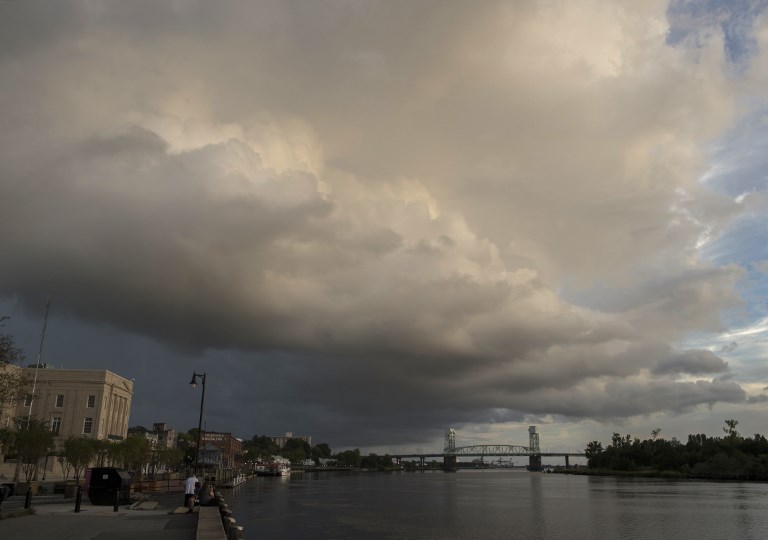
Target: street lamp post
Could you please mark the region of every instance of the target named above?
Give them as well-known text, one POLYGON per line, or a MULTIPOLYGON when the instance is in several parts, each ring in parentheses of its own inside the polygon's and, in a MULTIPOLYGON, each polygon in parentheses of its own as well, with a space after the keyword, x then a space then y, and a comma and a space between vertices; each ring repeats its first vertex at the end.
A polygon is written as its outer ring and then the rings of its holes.
POLYGON ((203 414, 206 380, 206 373, 200 374, 194 372, 190 383, 194 389, 197 383, 198 378, 200 378, 202 385, 202 394, 201 399, 199 420, 197 438, 197 443, 195 461, 195 474, 199 474, 199 459, 201 448, 201 435, 203 414))

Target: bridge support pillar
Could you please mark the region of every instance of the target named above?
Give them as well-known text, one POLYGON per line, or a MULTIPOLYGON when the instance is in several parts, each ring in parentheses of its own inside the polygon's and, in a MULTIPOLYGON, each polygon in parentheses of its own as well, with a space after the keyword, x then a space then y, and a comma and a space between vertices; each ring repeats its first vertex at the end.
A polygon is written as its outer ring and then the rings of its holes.
POLYGON ((565 457, 565 467, 568 468, 569 468, 569 456, 567 455, 563 457, 565 457))
POLYGON ((443 459, 443 470, 446 472, 455 472, 458 470, 457 459, 456 455, 445 455, 443 459))
POLYGON ((425 458, 424 456, 420 456, 420 458, 419 467, 422 472, 425 470, 425 458))
POLYGON ((542 469, 541 459, 541 455, 530 455, 529 458, 529 463, 528 470, 533 471, 541 471, 542 469))

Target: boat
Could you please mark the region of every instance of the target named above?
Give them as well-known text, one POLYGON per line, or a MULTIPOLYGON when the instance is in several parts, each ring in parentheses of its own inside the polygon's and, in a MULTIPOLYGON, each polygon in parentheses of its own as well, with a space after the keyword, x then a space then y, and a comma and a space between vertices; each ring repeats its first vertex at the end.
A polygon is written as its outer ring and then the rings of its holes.
POLYGON ((255 471, 258 476, 287 476, 291 473, 290 465, 290 461, 283 458, 280 458, 270 463, 256 465, 255 471))
POLYGON ((222 483, 220 487, 227 488, 233 488, 245 482, 247 478, 245 474, 238 474, 238 475, 222 483))

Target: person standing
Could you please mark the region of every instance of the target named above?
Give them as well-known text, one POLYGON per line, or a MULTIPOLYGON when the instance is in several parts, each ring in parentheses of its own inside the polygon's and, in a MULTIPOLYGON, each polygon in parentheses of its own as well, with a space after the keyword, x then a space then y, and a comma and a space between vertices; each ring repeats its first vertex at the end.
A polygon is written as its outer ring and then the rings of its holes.
POLYGON ((2 506, 2 502, 10 496, 11 489, 8 485, 2 484, 0 484, 0 510, 2 506))
POLYGON ((199 486, 199 481, 194 472, 192 472, 185 482, 185 491, 184 506, 188 508, 188 513, 193 513, 195 499, 197 486, 199 486))

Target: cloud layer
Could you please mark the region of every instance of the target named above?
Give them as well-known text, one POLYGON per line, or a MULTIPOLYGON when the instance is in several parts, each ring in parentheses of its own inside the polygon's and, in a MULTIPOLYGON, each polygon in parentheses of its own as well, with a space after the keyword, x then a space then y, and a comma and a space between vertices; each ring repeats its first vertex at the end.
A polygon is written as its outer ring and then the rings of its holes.
MULTIPOLYGON (((543 417, 613 419, 749 400, 739 381, 724 381, 730 364, 709 350, 686 350, 683 341, 692 332, 724 330, 723 311, 743 305, 735 287, 746 271, 736 262, 718 264, 700 257, 701 239, 718 237, 744 206, 699 181, 709 165, 706 145, 737 121, 751 75, 729 76, 724 44, 715 34, 693 46, 670 41, 664 3, 501 4, 338 2, 233 4, 224 9, 204 2, 181 5, 58 3, 43 10, 26 2, 1 5, 0 96, 0 215, 4 216, 0 294, 35 309, 46 291, 54 290, 59 310, 87 325, 106 325, 218 362, 237 357, 232 373, 253 378, 249 362, 269 371, 283 399, 315 407, 316 421, 361 428, 371 417, 409 429, 543 417)), ((252 405, 255 397, 233 391, 233 398, 252 405)))

